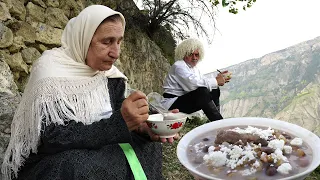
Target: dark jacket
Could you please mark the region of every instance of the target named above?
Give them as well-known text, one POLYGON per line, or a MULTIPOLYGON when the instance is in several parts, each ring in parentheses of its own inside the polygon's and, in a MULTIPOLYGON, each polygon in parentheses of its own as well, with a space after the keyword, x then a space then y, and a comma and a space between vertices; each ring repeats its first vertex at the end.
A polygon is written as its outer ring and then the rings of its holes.
POLYGON ((121 180, 134 179, 129 165, 123 152, 118 143, 130 143, 135 151, 148 179, 153 180, 162 179, 162 152, 161 144, 157 142, 152 142, 146 137, 139 135, 134 132, 129 132, 120 112, 121 105, 124 99, 125 84, 123 79, 108 79, 108 85, 112 109, 114 110, 112 116, 108 119, 103 119, 90 125, 84 125, 84 123, 72 121, 66 126, 52 124, 46 127, 44 132, 41 135, 41 140, 37 154, 31 154, 19 172, 17 180, 112 180, 121 180))

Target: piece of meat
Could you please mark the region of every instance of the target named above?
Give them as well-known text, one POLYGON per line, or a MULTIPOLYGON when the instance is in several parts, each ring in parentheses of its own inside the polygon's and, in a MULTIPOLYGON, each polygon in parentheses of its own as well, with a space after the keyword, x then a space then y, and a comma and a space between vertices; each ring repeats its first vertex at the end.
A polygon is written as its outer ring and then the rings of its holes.
POLYGON ((266 140, 261 138, 257 135, 249 134, 241 134, 237 132, 228 130, 221 130, 223 131, 219 131, 216 137, 215 142, 217 144, 222 144, 223 142, 227 142, 231 144, 242 145, 246 145, 248 141, 249 142, 253 142, 255 144, 259 144, 260 142, 262 146, 266 146, 268 144, 266 140))
POLYGON ((237 133, 239 132, 232 131, 222 130, 223 131, 219 131, 216 137, 215 142, 217 144, 222 144, 223 142, 227 142, 233 144, 240 140, 241 138, 241 134, 237 133))

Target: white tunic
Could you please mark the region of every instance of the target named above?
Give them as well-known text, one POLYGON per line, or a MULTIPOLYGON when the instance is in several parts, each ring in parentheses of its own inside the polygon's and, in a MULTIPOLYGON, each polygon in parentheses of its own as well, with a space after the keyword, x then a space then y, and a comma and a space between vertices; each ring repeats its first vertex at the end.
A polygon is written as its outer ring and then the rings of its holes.
MULTIPOLYGON (((214 77, 213 73, 210 73, 205 76, 201 74, 199 69, 195 66, 196 67, 192 67, 189 65, 183 60, 179 60, 174 63, 169 71, 169 72, 164 82, 163 89, 164 87, 164 93, 173 94, 171 95, 181 96, 200 87, 205 87, 209 89, 211 91, 212 89, 216 89, 218 88, 218 84, 215 77, 214 77)), ((162 106, 167 109, 171 108, 170 107, 175 101, 178 97, 173 97, 175 98, 164 98, 161 102, 162 106)))

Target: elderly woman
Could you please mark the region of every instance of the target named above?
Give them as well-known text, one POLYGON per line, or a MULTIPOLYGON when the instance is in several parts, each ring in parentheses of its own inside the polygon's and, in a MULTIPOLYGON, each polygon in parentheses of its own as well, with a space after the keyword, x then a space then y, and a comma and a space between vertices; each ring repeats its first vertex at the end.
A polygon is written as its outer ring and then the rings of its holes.
POLYGON ((219 101, 220 93, 219 86, 222 86, 231 79, 224 79, 223 74, 227 72, 227 71, 220 73, 214 78, 208 78, 202 75, 196 66, 200 60, 202 60, 204 56, 204 51, 202 43, 196 39, 190 38, 183 41, 175 48, 175 59, 176 61, 172 66, 163 84, 164 91, 162 105, 168 109, 173 109, 177 108, 181 112, 188 113, 192 113, 202 109, 205 114, 210 121, 218 120, 223 118, 220 113, 219 106, 219 101))
MULTIPOLYGON (((148 117, 149 110, 145 95, 141 92, 134 92, 125 99, 125 86, 127 78, 112 64, 118 59, 120 52, 120 45, 124 37, 125 20, 122 14, 104 6, 94 5, 86 8, 76 17, 69 21, 62 35, 62 47, 46 51, 35 63, 20 104, 15 114, 11 128, 11 139, 6 151, 2 167, 3 179, 44 180, 70 180, 135 179, 162 179, 161 170, 161 144, 157 142, 152 142, 150 138, 155 141, 159 140, 158 136, 151 133, 145 123, 148 117)), ((163 143, 167 139, 161 139, 163 143)), ((173 142, 172 138, 167 141, 173 142)))

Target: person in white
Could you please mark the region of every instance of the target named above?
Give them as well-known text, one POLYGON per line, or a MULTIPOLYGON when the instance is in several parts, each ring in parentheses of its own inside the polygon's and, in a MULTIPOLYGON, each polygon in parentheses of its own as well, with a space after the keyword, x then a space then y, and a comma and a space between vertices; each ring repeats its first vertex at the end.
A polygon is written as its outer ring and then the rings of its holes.
POLYGON ((220 113, 219 106, 220 91, 219 86, 222 86, 231 79, 229 78, 225 79, 223 74, 229 72, 227 71, 220 73, 215 77, 211 75, 206 76, 202 75, 196 65, 204 58, 204 49, 202 43, 197 39, 189 38, 180 43, 175 50, 175 62, 172 66, 167 75, 163 85, 164 91, 164 98, 161 102, 162 106, 168 110, 175 109, 179 109, 180 112, 188 113, 189 114, 202 109, 210 121, 215 121, 223 118, 220 113))

